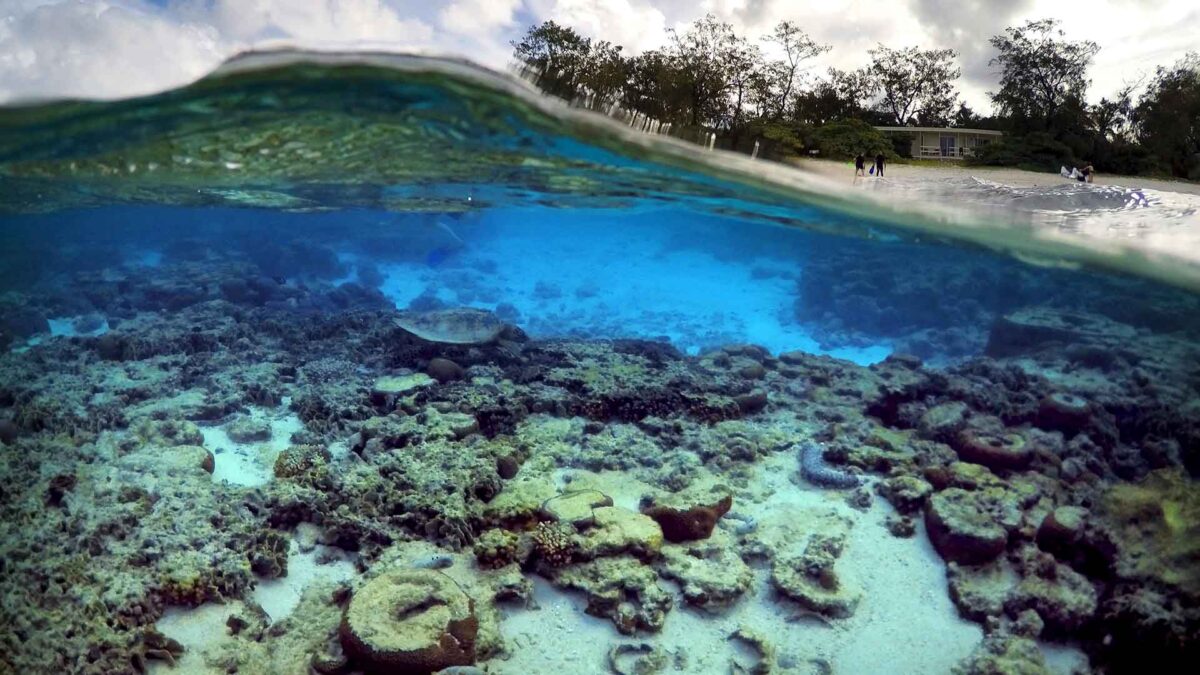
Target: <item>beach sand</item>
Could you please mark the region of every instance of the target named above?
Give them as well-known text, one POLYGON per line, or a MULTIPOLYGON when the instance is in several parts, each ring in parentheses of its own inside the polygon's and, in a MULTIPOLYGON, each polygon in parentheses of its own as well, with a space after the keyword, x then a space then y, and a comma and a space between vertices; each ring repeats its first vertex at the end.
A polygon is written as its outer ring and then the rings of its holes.
MULTIPOLYGON (((1037 172, 1005 167, 976 166, 947 161, 942 165, 892 163, 886 164, 885 171, 887 178, 924 179, 935 180, 973 176, 982 179, 1014 187, 1034 187, 1071 184, 1070 180, 1051 172, 1037 172)), ((1153 190, 1200 196, 1200 183, 1135 176, 1107 175, 1100 173, 1095 176, 1094 184, 1153 190)), ((788 161, 802 169, 814 172, 840 183, 855 183, 853 162, 808 158, 788 161)), ((857 179, 860 182, 874 180, 869 176, 857 179)))

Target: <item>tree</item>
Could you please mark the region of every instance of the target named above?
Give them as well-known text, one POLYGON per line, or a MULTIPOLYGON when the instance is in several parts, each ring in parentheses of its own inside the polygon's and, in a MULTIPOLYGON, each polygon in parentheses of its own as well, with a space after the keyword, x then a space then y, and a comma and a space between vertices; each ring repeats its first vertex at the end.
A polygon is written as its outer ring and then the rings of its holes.
POLYGON ((1200 53, 1192 52, 1170 68, 1160 67, 1132 113, 1137 138, 1141 144, 1171 170, 1174 175, 1200 180, 1200 53))
POLYGON ((918 120, 925 124, 941 125, 947 123, 957 99, 953 84, 962 71, 952 64, 957 55, 953 49, 921 50, 915 47, 891 49, 881 44, 868 52, 872 59, 867 71, 881 97, 878 107, 890 115, 896 125, 907 126, 918 120))
POLYGON ((771 35, 763 39, 768 42, 773 43, 783 50, 784 58, 766 64, 764 81, 766 85, 763 100, 763 114, 776 119, 784 118, 791 100, 800 75, 800 67, 804 62, 830 50, 831 46, 818 44, 794 23, 786 20, 777 24, 771 35))
POLYGON ((573 28, 560 26, 551 20, 531 28, 520 42, 513 42, 515 58, 532 69, 535 82, 544 92, 571 100, 581 94, 590 94, 602 100, 618 99, 629 76, 629 63, 622 55, 622 48, 607 41, 595 42, 578 34, 573 28))
POLYGON ((708 14, 694 22, 687 32, 681 35, 673 29, 669 31, 671 40, 668 53, 673 62, 671 66, 677 70, 679 80, 688 98, 689 109, 687 122, 694 126, 716 122, 727 116, 727 94, 732 78, 731 63, 737 63, 738 40, 730 24, 718 21, 714 15, 708 14))
POLYGON ((760 48, 739 37, 730 48, 728 62, 731 103, 731 115, 726 125, 729 129, 736 131, 743 126, 743 110, 747 101, 756 98, 754 91, 762 89, 761 83, 765 76, 763 69, 763 61, 760 48))
POLYGON ((1099 48, 1093 41, 1067 41, 1056 19, 1028 20, 1022 27, 1008 27, 1003 35, 993 36, 989 41, 1000 53, 988 63, 1001 66, 1000 90, 989 95, 1002 114, 1008 116, 1018 130, 1041 129, 1051 131, 1062 122, 1060 112, 1065 108, 1081 109, 1089 82, 1086 77, 1087 68, 1099 48))
POLYGON ((975 113, 965 102, 959 102, 958 107, 951 120, 952 126, 963 128, 976 128, 981 120, 980 116, 975 113))
POLYGON ((627 83, 630 72, 630 62, 622 56, 622 47, 606 41, 591 43, 585 57, 579 84, 602 101, 614 100, 619 98, 627 83))
POLYGON ((553 21, 547 21, 531 28, 519 42, 512 42, 515 58, 533 70, 534 84, 547 93, 569 99, 574 97, 580 84, 591 49, 590 40, 577 33, 574 29, 562 26, 553 21))
POLYGON ((834 68, 829 68, 826 79, 820 79, 808 90, 799 92, 794 99, 794 118, 797 122, 813 126, 820 126, 831 121, 862 117, 867 102, 874 94, 874 84, 864 70, 844 71, 834 68))
POLYGON ((890 158, 896 157, 892 142, 876 129, 868 123, 857 119, 837 120, 824 125, 812 132, 812 142, 823 157, 838 159, 846 159, 854 157, 859 153, 870 155, 881 153, 890 158))
POLYGON ((651 50, 631 59, 628 64, 629 74, 622 98, 622 103, 626 108, 634 110, 654 119, 665 121, 675 121, 685 112, 676 106, 680 98, 678 91, 679 86, 669 57, 661 51, 651 50))
POLYGON ((1089 118, 1092 130, 1100 138, 1111 142, 1125 139, 1128 135, 1133 113, 1132 93, 1136 85, 1132 84, 1127 84, 1110 99, 1106 97, 1089 109, 1089 118))

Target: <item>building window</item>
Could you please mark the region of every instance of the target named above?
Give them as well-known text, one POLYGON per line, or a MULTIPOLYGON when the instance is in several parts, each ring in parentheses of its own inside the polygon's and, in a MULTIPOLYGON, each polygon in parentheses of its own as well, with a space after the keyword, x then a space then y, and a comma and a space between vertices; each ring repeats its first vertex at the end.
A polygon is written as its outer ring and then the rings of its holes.
POLYGON ((951 134, 944 134, 940 136, 940 153, 942 157, 952 157, 956 155, 956 137, 951 134))

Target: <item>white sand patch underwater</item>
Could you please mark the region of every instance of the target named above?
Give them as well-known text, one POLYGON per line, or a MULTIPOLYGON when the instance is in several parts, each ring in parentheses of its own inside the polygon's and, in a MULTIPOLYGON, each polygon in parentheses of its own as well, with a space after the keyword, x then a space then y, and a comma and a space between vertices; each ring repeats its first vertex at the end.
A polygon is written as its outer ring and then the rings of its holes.
MULTIPOLYGON (((794 452, 778 453, 757 465, 749 488, 737 494, 733 512, 765 529, 783 520, 842 518, 852 521, 845 550, 835 568, 840 578, 862 589, 862 598, 851 618, 827 622, 802 615, 789 600, 778 597, 770 585, 768 565, 755 566, 755 582, 744 597, 723 613, 710 613, 688 607, 680 595, 660 634, 622 637, 609 621, 587 616, 583 596, 558 590, 535 577, 535 600, 540 609, 508 609, 501 627, 513 656, 491 664, 493 672, 506 674, 582 672, 577 664, 605 664, 609 650, 618 644, 653 644, 665 650, 670 664, 663 672, 696 673, 729 673, 735 660, 742 668, 752 668, 755 659, 742 641, 730 637, 744 628, 768 638, 777 650, 778 665, 797 673, 873 673, 905 674, 947 673, 982 641, 982 627, 960 617, 947 592, 946 566, 928 540, 921 522, 914 537, 898 539, 887 530, 884 519, 894 511, 884 500, 878 498, 866 513, 847 506, 844 492, 830 492, 791 482, 797 466, 794 452)), ((573 488, 595 488, 612 497, 615 505, 635 509, 642 495, 653 489, 622 473, 561 470, 555 473, 560 485, 568 477, 573 488)), ((1066 675, 1087 664, 1085 655, 1070 646, 1042 644, 1050 671, 1066 675)), ((728 516, 722 522, 723 527, 735 526, 728 516)), ((585 672, 605 672, 598 667, 585 672)))
POLYGON ((259 442, 239 442, 230 437, 227 425, 201 427, 205 446, 213 453, 215 460, 213 480, 246 486, 263 485, 272 480, 274 463, 279 453, 290 445, 292 435, 303 430, 303 423, 295 414, 288 411, 289 400, 285 400, 278 408, 271 410, 252 408, 248 417, 251 421, 267 423, 270 433, 269 439, 259 442))
MULTIPOLYGON (((298 605, 304 590, 312 584, 321 581, 339 582, 352 578, 356 573, 352 555, 333 548, 311 543, 319 533, 313 525, 301 524, 290 544, 287 577, 259 581, 249 598, 263 610, 272 624, 287 618, 298 605)), ((223 672, 206 664, 206 655, 215 653, 221 645, 233 641, 226 623, 230 616, 249 612, 246 602, 233 601, 226 604, 208 603, 195 608, 169 607, 155 624, 158 631, 182 644, 186 649, 174 670, 162 661, 149 661, 151 675, 218 673, 223 672)))
POLYGON ((304 589, 316 580, 342 581, 350 579, 357 573, 351 556, 339 549, 318 545, 304 552, 295 539, 290 544, 288 560, 288 573, 286 577, 260 581, 251 596, 263 609, 273 623, 289 616, 299 603, 304 589))
POLYGON ((226 623, 229 616, 244 611, 246 605, 238 600, 227 604, 205 604, 193 609, 174 607, 166 609, 156 623, 156 629, 166 636, 176 640, 186 649, 173 669, 164 661, 148 661, 150 675, 166 675, 174 673, 208 673, 214 671, 205 665, 203 652, 231 639, 226 623))

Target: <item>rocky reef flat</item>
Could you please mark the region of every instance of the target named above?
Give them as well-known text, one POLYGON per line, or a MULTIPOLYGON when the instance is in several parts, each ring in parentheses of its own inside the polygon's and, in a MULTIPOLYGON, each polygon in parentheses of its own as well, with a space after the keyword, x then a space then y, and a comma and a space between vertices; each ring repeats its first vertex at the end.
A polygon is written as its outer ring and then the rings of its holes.
POLYGON ((531 673, 546 672, 865 673, 883 654, 902 672, 1176 672, 1200 651, 1200 492, 1200 347, 1180 323, 1106 312, 1015 305, 963 340, 984 352, 937 369, 901 352, 869 368, 826 356, 731 343, 690 356, 661 340, 531 339, 517 322, 486 312, 424 307, 413 317, 368 285, 285 282, 241 261, 162 264, 151 276, 80 271, 60 293, 85 298, 90 312, 66 335, 26 340, 38 315, 61 315, 62 298, 31 290, 4 295, 7 349, 0 360, 0 672, 187 673, 531 673))

